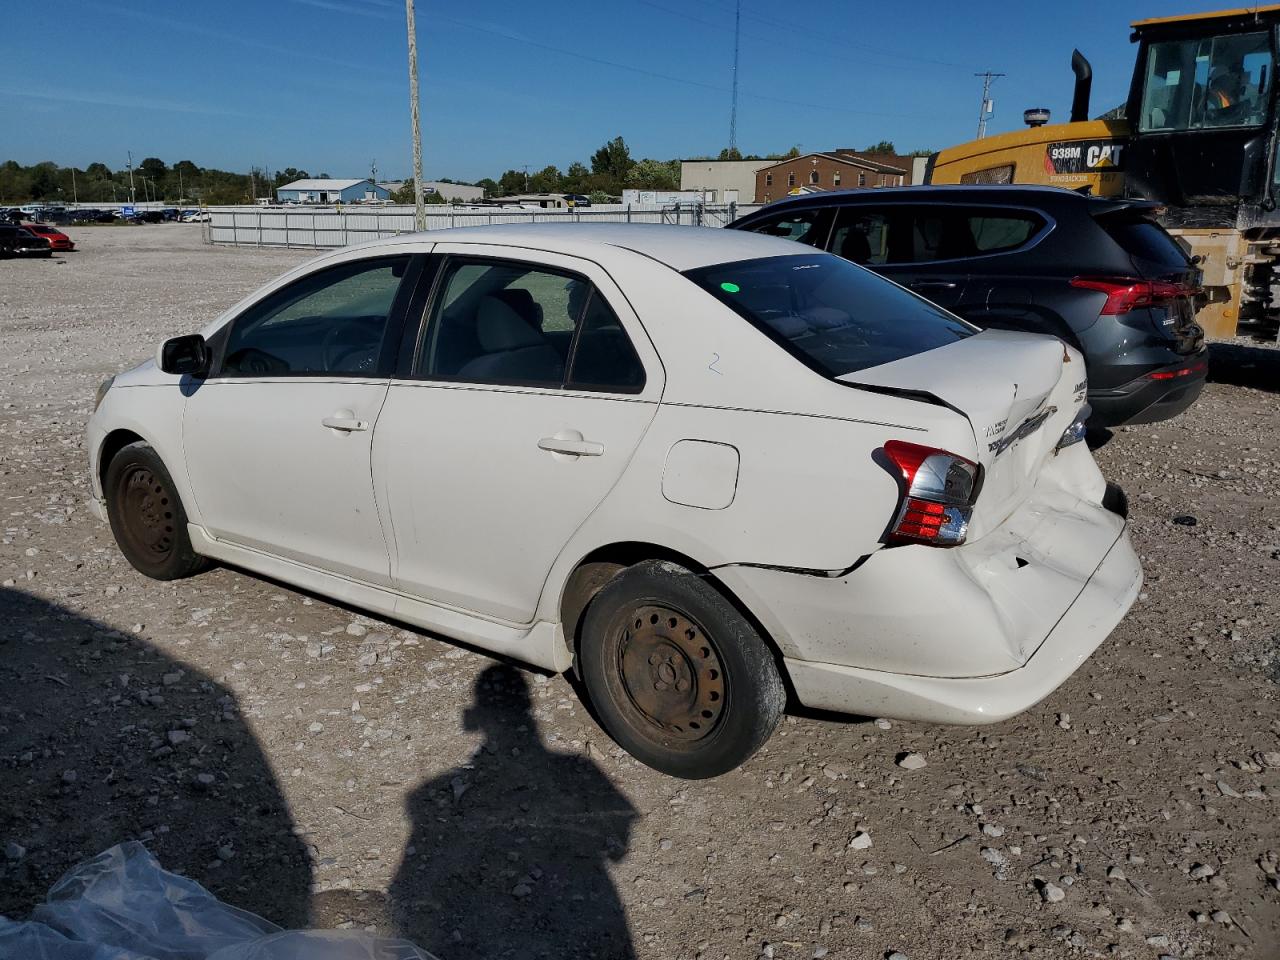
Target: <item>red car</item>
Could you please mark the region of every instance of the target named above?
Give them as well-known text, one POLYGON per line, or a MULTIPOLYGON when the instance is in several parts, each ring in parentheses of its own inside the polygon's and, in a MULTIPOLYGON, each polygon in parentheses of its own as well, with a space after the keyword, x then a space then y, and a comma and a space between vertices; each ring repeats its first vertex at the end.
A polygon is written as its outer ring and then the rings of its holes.
POLYGON ((33 233, 48 240, 53 251, 73 251, 75 247, 73 241, 65 234, 54 227, 45 224, 25 223, 21 225, 33 233))

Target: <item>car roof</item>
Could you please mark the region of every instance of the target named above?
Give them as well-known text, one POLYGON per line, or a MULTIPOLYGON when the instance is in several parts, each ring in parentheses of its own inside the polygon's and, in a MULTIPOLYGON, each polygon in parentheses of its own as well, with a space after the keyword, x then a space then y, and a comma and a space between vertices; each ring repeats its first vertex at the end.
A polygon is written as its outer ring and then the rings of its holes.
POLYGON ((591 259, 603 246, 631 251, 680 271, 716 264, 776 256, 812 254, 812 250, 780 238, 726 229, 665 224, 589 223, 588 222, 501 224, 428 231, 375 241, 361 246, 367 249, 404 242, 408 240, 459 243, 487 244, 538 249, 591 259))
POLYGON ((917 185, 897 187, 857 188, 826 191, 783 198, 771 203, 757 211, 781 209, 790 206, 834 206, 838 205, 885 202, 969 203, 974 202, 1035 206, 1058 202, 1097 202, 1100 198, 1056 186, 1031 184, 950 184, 946 185, 917 185))

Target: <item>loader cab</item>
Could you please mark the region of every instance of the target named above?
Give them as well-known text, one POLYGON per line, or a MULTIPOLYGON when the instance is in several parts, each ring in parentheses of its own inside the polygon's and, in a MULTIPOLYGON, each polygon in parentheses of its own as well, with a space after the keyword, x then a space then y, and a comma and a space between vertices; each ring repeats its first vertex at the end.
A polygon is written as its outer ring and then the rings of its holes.
POLYGON ((1269 219, 1277 198, 1276 73, 1280 5, 1251 11, 1233 11, 1136 22, 1132 39, 1140 44, 1126 113, 1132 128, 1128 147, 1126 192, 1135 197, 1160 200, 1168 205, 1169 225, 1190 227, 1241 226, 1259 217, 1269 219))

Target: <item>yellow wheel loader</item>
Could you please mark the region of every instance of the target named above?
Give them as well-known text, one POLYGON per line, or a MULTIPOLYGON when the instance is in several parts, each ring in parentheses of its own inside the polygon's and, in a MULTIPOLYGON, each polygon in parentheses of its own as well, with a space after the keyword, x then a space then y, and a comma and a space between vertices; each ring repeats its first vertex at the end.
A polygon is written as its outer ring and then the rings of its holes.
POLYGON ((926 183, 1040 183, 1090 191, 1097 195, 1151 199, 1163 204, 1160 220, 1195 257, 1203 273, 1204 301, 1197 319, 1211 337, 1247 334, 1275 340, 1280 320, 1280 161, 1278 157, 1276 83, 1280 4, 1253 8, 1143 20, 1132 24, 1131 40, 1139 45, 1127 103, 1099 119, 1088 120, 1092 69, 1077 49, 1071 59, 1076 78, 1070 123, 1048 124, 1048 111, 1037 109, 1025 112, 1028 129, 984 138, 943 150, 929 159, 926 183))

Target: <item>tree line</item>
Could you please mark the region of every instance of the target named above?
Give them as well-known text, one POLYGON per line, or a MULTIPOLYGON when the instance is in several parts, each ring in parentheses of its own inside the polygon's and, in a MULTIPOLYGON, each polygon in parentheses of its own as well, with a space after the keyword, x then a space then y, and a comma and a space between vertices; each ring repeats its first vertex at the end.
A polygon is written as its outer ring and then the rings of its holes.
MULTIPOLYGON (((26 166, 9 159, 0 165, 0 203, 39 201, 51 203, 125 202, 150 200, 215 204, 251 203, 257 197, 274 197, 276 188, 313 175, 291 166, 274 172, 252 166, 246 174, 200 166, 186 159, 170 165, 156 157, 147 157, 134 167, 113 170, 99 161, 82 168, 61 166, 49 160, 26 166)), ((538 170, 508 169, 496 180, 487 177, 476 182, 490 198, 526 193, 582 194, 598 201, 621 195, 623 189, 678 190, 680 185, 680 160, 634 159, 623 137, 617 136, 602 145, 585 162, 575 161, 563 172, 553 164, 538 170)), ((743 156, 736 148, 723 150, 717 155, 688 159, 719 160, 757 159, 780 160, 802 155, 795 145, 785 153, 743 156)), ((411 179, 392 199, 413 203, 413 185, 411 179)), ((892 142, 882 141, 867 148, 868 153, 895 153, 892 142)), ((445 203, 439 195, 430 195, 429 202, 445 203)), ((314 176, 325 180, 330 174, 322 172, 314 176)))
MULTIPOLYGON (((486 177, 477 183, 485 187, 487 196, 497 197, 523 193, 571 193, 591 196, 593 201, 602 202, 608 197, 619 197, 624 189, 659 190, 679 190, 681 159, 662 160, 647 158, 633 159, 624 138, 618 135, 604 144, 591 155, 588 162, 574 161, 563 173, 556 165, 548 165, 540 170, 508 169, 496 181, 486 177)), ((801 155, 797 146, 786 153, 744 157, 736 148, 722 150, 717 157, 697 157, 688 159, 762 159, 779 160, 801 155)))
POLYGON ((147 157, 130 170, 127 166, 114 170, 102 162, 91 163, 84 168, 61 166, 49 160, 25 166, 10 159, 0 165, 0 202, 41 201, 51 203, 129 202, 150 200, 215 204, 247 203, 260 196, 272 196, 276 187, 308 175, 292 167, 272 173, 256 167, 245 173, 202 167, 187 159, 170 165, 157 157, 147 157))

